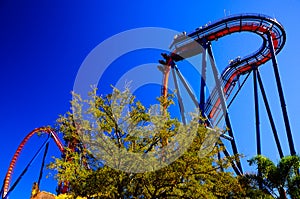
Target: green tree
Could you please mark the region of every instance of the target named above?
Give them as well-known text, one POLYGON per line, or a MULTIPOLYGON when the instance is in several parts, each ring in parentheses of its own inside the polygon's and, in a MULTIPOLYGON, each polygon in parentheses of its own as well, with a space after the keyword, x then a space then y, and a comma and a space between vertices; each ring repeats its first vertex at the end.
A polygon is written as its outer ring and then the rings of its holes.
POLYGON ((237 157, 226 157, 219 159, 216 154, 223 148, 216 147, 216 143, 219 139, 219 133, 214 130, 209 130, 198 122, 203 119, 196 114, 192 115, 188 125, 184 125, 176 119, 172 118, 166 109, 160 107, 169 107, 172 103, 171 96, 167 99, 159 98, 159 106, 144 107, 127 89, 123 92, 114 89, 113 93, 105 96, 98 96, 95 91, 91 92, 89 100, 82 100, 79 95, 73 94, 72 111, 58 119, 59 130, 64 133, 64 138, 70 145, 64 158, 56 159, 49 167, 58 171, 57 177, 59 181, 69 182, 71 190, 70 194, 74 197, 78 196, 92 198, 239 198, 245 196, 245 192, 240 185, 238 179, 230 172, 220 171, 231 166, 230 162, 237 159, 237 157))
POLYGON ((294 156, 286 156, 280 159, 280 160, 276 166, 269 158, 259 155, 249 160, 250 167, 252 165, 256 165, 258 170, 262 174, 249 174, 245 177, 251 181, 253 190, 258 189, 260 185, 266 193, 270 193, 273 197, 282 199, 286 199, 288 194, 292 199, 300 198, 300 177, 299 173, 300 161, 300 157, 296 155, 294 156))

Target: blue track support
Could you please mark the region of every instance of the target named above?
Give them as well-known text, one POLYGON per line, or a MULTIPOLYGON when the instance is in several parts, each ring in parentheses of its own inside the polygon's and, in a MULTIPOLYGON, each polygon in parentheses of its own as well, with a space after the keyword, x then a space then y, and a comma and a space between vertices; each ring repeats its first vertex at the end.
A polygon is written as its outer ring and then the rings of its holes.
POLYGON ((253 77, 254 91, 254 95, 255 113, 255 118, 256 136, 257 154, 260 155, 261 155, 261 143, 260 126, 259 108, 258 96, 257 77, 257 68, 254 67, 253 70, 253 77))
MULTIPOLYGON (((220 147, 223 147, 223 153, 224 153, 226 157, 230 157, 230 155, 223 143, 219 138, 219 143, 218 143, 220 147)), ((231 163, 233 169, 237 175, 242 175, 242 172, 241 171, 232 160, 231 163)))
POLYGON ((280 158, 282 158, 284 156, 283 153, 279 138, 277 132, 275 124, 271 111, 266 94, 261 77, 258 69, 257 71, 257 75, 258 81, 265 106, 267 112, 271 127, 276 144, 280 158))
MULTIPOLYGON (((41 166, 38 180, 38 187, 40 187, 40 183, 43 175, 43 172, 45 164, 46 156, 48 152, 49 144, 49 142, 46 143, 48 144, 46 144, 44 153, 41 166)), ((49 133, 49 137, 51 136, 49 133)))
POLYGON ((200 110, 203 117, 204 115, 205 99, 205 94, 206 82, 205 84, 206 78, 207 57, 206 53, 207 51, 205 47, 204 50, 202 54, 202 68, 201 77, 200 94, 200 110))
POLYGON ((292 134, 286 107, 285 99, 284 97, 283 90, 279 73, 278 66, 276 58, 276 56, 273 44, 272 38, 270 34, 268 34, 268 40, 270 51, 271 52, 273 68, 277 85, 278 92, 280 100, 281 106, 282 111, 285 125, 287 136, 289 144, 290 152, 291 155, 296 155, 295 147, 294 146, 292 134))
MULTIPOLYGON (((212 68, 216 85, 216 87, 221 103, 221 107, 223 111, 225 119, 226 124, 228 128, 228 132, 229 136, 233 138, 231 141, 232 148, 234 155, 237 155, 238 153, 237 147, 235 141, 231 124, 229 116, 225 99, 223 93, 221 84, 218 73, 214 58, 212 51, 211 44, 209 44, 207 49, 208 51, 208 55, 209 55, 212 68)), ((243 172, 242 166, 240 161, 237 161, 237 166, 240 171, 241 175, 243 172)))
MULTIPOLYGON (((261 155, 261 143, 260 126, 259 109, 258 95, 257 82, 257 72, 259 70, 255 67, 253 67, 253 73, 254 95, 255 113, 255 117, 256 135, 256 139, 257 151, 257 155, 261 155)), ((261 179, 262 175, 261 170, 259 166, 258 168, 258 175, 261 179)), ((259 185, 259 189, 262 190, 263 188, 262 182, 260 180, 259 185)))
MULTIPOLYGON (((221 160, 220 146, 221 145, 217 145, 218 151, 218 155, 217 153, 218 159, 221 163, 222 158, 221 160)), ((224 169, 222 165, 220 165, 220 169, 223 173, 224 171, 224 169)))
POLYGON ((184 86, 192 100, 196 107, 199 108, 199 104, 197 99, 192 90, 188 84, 184 77, 181 73, 176 65, 174 65, 174 68, 177 74, 184 86))
POLYGON ((180 89, 179 87, 177 78, 174 67, 172 67, 172 74, 175 86, 179 106, 181 116, 183 124, 186 125, 185 111, 182 98, 180 93, 180 89))

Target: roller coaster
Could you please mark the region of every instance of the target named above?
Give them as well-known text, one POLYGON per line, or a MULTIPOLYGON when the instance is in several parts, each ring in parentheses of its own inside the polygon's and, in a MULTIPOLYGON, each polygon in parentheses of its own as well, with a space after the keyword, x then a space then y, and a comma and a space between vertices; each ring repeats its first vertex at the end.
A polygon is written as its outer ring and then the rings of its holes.
MULTIPOLYGON (((218 126, 223 117, 227 127, 233 153, 238 155, 238 152, 228 112, 228 108, 240 91, 252 71, 253 71, 255 103, 256 137, 257 154, 261 154, 261 146, 259 120, 258 97, 258 92, 257 83, 259 84, 277 148, 280 157, 283 157, 283 153, 269 104, 258 68, 271 59, 273 67, 283 116, 291 155, 296 155, 288 116, 277 63, 276 56, 282 49, 286 40, 286 34, 282 25, 276 19, 263 15, 248 14, 244 15, 231 16, 211 24, 198 28, 194 31, 188 34, 184 32, 180 35, 176 35, 170 47, 172 50, 172 54, 162 54, 164 60, 159 60, 163 74, 163 84, 162 95, 166 97, 168 92, 168 81, 171 69, 174 81, 175 89, 179 91, 178 78, 187 91, 191 99, 208 121, 208 125, 212 127, 218 126), (230 62, 230 63, 219 76, 211 46, 211 42, 218 40, 220 38, 238 32, 248 32, 253 33, 261 37, 263 42, 260 48, 256 51, 242 58, 240 57, 230 62), (202 53, 202 75, 199 101, 179 69, 175 63, 202 53), (215 82, 215 86, 206 101, 205 94, 207 62, 207 55, 208 53, 215 82), (243 75, 247 75, 242 84, 236 85, 237 80, 243 75), (237 85, 239 88, 234 89, 237 85)), ((185 124, 184 104, 180 92, 177 92, 177 97, 182 120, 185 124)), ((236 166, 233 164, 234 171, 238 174, 243 174, 241 163, 238 161, 236 166)), ((225 149, 225 155, 230 155, 225 149)))
MULTIPOLYGON (((279 156, 283 157, 283 153, 273 117, 271 111, 266 94, 258 68, 262 65, 271 60, 275 76, 286 132, 290 152, 291 156, 296 154, 282 87, 277 64, 276 55, 281 51, 285 44, 286 40, 286 34, 282 25, 275 19, 264 15, 250 14, 244 14, 242 15, 230 16, 198 28, 194 31, 190 33, 183 33, 175 36, 170 46, 171 54, 161 53, 164 59, 158 62, 163 65, 158 67, 163 73, 163 77, 162 96, 167 97, 170 74, 172 70, 172 75, 177 92, 176 94, 179 106, 180 116, 183 123, 186 123, 185 107, 179 87, 179 83, 185 88, 190 98, 201 113, 207 120, 206 125, 213 128, 219 125, 221 120, 224 120, 228 130, 224 140, 222 139, 221 144, 227 140, 229 140, 233 154, 238 154, 237 146, 228 112, 229 108, 251 73, 253 73, 254 99, 256 127, 256 153, 261 154, 261 139, 259 123, 258 94, 258 84, 261 91, 266 110, 272 130, 279 156), (239 32, 249 32, 258 35, 262 40, 262 44, 258 50, 244 57, 239 57, 231 61, 221 74, 218 73, 212 49, 211 43, 225 36, 239 32), (200 94, 199 98, 194 94, 187 81, 179 69, 178 64, 185 59, 192 57, 197 55, 202 55, 201 75, 200 84, 200 94), (215 83, 215 86, 208 96, 205 97, 207 61, 207 57, 209 57, 215 83), (241 84, 235 83, 243 76, 245 77, 241 84)), ((20 178, 10 187, 11 178, 17 160, 24 146, 33 135, 41 132, 50 135, 42 147, 47 145, 50 138, 52 138, 63 155, 64 147, 57 135, 51 128, 45 127, 35 129, 26 136, 17 149, 12 159, 5 177, 1 191, 2 198, 5 199, 14 189, 20 178)), ((240 161, 232 162, 233 168, 237 175, 244 174, 240 161)), ((229 157, 230 153, 225 146, 224 154, 229 157)))

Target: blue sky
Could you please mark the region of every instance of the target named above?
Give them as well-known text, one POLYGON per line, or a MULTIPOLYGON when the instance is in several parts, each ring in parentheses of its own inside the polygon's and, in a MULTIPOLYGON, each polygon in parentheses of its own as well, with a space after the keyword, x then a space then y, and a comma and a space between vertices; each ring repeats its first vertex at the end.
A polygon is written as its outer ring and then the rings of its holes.
MULTIPOLYGON (((299 12, 300 2, 296 0, 279 1, 261 1, 257 0, 247 1, 235 0, 219 1, 215 0, 211 1, 130 1, 91 1, 87 3, 83 1, 41 1, 33 0, 29 1, 3 0, 0 4, 0 107, 1 111, 0 118, 1 139, 0 150, 0 179, 3 179, 11 159, 17 147, 26 134, 36 127, 54 124, 59 114, 64 114, 69 108, 70 94, 78 71, 83 61, 90 51, 107 38, 125 30, 142 27, 160 27, 189 32, 200 26, 212 21, 218 20, 228 14, 253 13, 260 13, 275 17, 285 28, 287 35, 287 42, 284 48, 277 58, 282 81, 296 149, 299 153, 300 126, 297 121, 300 108, 298 104, 299 92, 298 82, 300 69, 298 56, 300 52, 298 42, 300 27, 299 22, 300 16, 299 12)), ((230 114, 239 149, 248 158, 255 154, 255 143, 253 94, 252 79, 250 78, 230 110, 230 114)), ((246 34, 236 34, 213 43, 213 48, 218 66, 221 72, 229 60, 239 55, 243 56, 255 50, 261 44, 254 36, 246 34)), ((272 109, 284 147, 284 154, 288 153, 287 144, 271 64, 268 63, 261 67, 261 73, 271 104, 272 109)), ((37 180, 40 161, 38 160, 9 198, 29 198, 32 182, 37 180)), ((262 113, 261 124, 263 137, 262 144, 262 151, 274 160, 278 157, 267 119, 262 113)), ((25 147, 13 176, 13 182, 32 156, 34 151, 42 141, 38 138, 34 137, 25 147)), ((146 62, 155 62, 160 58, 159 51, 137 58, 133 64, 146 62)), ((51 178, 42 180, 41 189, 54 192, 56 184, 51 178)), ((59 152, 52 141, 48 159, 55 155, 59 157, 59 152)), ((105 81, 109 82, 112 74, 108 74, 105 81)), ((142 96, 147 93, 141 91, 142 96)), ((260 109, 264 110, 263 103, 260 109)))

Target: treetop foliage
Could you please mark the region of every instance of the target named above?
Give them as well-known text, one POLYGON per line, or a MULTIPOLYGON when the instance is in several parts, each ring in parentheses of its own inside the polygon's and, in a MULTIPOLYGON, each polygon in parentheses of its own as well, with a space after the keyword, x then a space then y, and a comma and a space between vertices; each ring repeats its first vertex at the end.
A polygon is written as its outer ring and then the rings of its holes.
POLYGON ((112 94, 102 96, 96 94, 96 90, 91 91, 89 99, 83 100, 78 94, 73 94, 72 111, 61 116, 58 120, 58 126, 68 144, 64 157, 56 159, 49 167, 58 171, 57 179, 62 182, 68 182, 70 189, 70 196, 74 197, 99 198, 240 198, 246 196, 249 182, 234 176, 230 171, 232 161, 239 160, 236 156, 219 158, 218 153, 224 149, 217 142, 221 142, 219 130, 205 128, 203 120, 198 113, 191 114, 189 124, 183 125, 177 118, 172 118, 167 108, 173 103, 171 94, 168 99, 158 98, 159 104, 147 108, 132 95, 128 89, 121 91, 114 89, 112 94))

